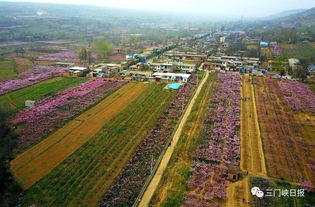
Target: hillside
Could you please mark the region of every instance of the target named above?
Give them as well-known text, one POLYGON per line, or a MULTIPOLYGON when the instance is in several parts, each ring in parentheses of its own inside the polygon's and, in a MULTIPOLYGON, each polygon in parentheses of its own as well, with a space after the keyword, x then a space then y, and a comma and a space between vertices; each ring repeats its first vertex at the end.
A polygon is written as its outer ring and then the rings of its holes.
POLYGON ((290 26, 295 27, 306 26, 315 27, 315 7, 312 8, 302 12, 297 13, 287 16, 282 17, 275 20, 275 23, 280 23, 282 27, 283 26, 290 26))
POLYGON ((306 9, 295 9, 293 10, 289 10, 283 11, 279 13, 274 14, 266 17, 267 20, 270 20, 280 18, 285 17, 296 14, 306 11, 306 9))

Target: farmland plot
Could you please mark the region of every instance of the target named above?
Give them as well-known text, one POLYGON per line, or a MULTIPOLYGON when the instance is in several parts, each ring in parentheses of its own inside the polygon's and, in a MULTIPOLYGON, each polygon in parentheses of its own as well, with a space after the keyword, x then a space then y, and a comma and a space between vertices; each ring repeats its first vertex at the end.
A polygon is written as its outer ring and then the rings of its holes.
POLYGON ((183 203, 184 194, 186 190, 186 183, 189 176, 189 172, 192 165, 193 156, 201 138, 201 134, 203 123, 206 117, 206 113, 208 109, 210 103, 210 99, 214 89, 216 74, 211 74, 201 91, 192 109, 192 113, 190 115, 182 132, 182 134, 171 158, 168 166, 164 174, 152 200, 151 203, 152 206, 179 206, 183 203))
MULTIPOLYGON (((314 160, 314 148, 312 142, 313 142, 314 128, 314 115, 309 113, 313 111, 313 110, 311 101, 307 100, 302 101, 297 97, 293 97, 280 87, 283 83, 270 79, 256 79, 257 83, 255 88, 258 107, 257 107, 266 158, 268 175, 279 178, 284 178, 290 181, 298 182, 305 180, 314 184, 314 160)), ((300 94, 298 86, 291 88, 293 94, 300 94)), ((304 96, 301 98, 314 98, 311 96, 304 96)), ((293 84, 294 82, 289 81, 288 84, 293 84)))
MULTIPOLYGON (((181 125, 187 116, 187 111, 191 105, 190 98, 194 92, 194 85, 188 83, 181 87, 175 97, 161 116, 151 131, 140 145, 136 152, 125 168, 105 195, 103 200, 100 204, 100 206, 130 206, 134 203, 142 188, 142 187, 149 176, 152 172, 152 168, 161 154, 163 157, 155 175, 160 174, 159 170, 161 166, 166 166, 168 162, 165 162, 165 155, 169 154, 171 149, 173 149, 172 145, 167 145, 169 139, 172 139, 173 145, 176 145, 176 134, 181 127, 181 125), (162 154, 163 150, 166 146, 167 148, 166 152, 162 154), (176 129, 175 136, 171 133, 176 129), (183 119, 179 119, 182 113, 183 119), (176 126, 177 122, 179 124, 177 129, 176 126), (185 111, 184 109, 187 104, 187 108, 185 111)), ((147 201, 148 196, 143 195, 142 201, 147 201)), ((151 183, 155 186, 154 177, 151 183)), ((150 186, 146 189, 156 189, 150 186)))
POLYGON ((7 93, 11 91, 23 88, 28 86, 33 85, 41 81, 58 76, 67 70, 68 69, 63 67, 47 66, 41 66, 37 65, 32 68, 32 69, 25 72, 19 74, 15 77, 12 79, 4 81, 0 81, 0 95, 7 93))
MULTIPOLYGON (((127 163, 141 142, 152 128, 161 114, 174 96, 175 92, 163 90, 164 84, 150 84, 130 83, 107 98, 102 102, 80 116, 60 130, 59 135, 67 134, 65 130, 71 131, 64 139, 73 139, 71 143, 60 144, 56 142, 54 146, 56 153, 48 149, 42 149, 47 156, 37 155, 37 157, 43 157, 41 166, 44 167, 45 162, 53 163, 48 158, 58 156, 61 152, 66 151, 73 145, 76 145, 84 135, 88 140, 72 154, 55 168, 48 174, 31 187, 27 192, 22 205, 27 206, 34 203, 38 206, 96 206, 106 192, 127 163), (85 121, 82 123, 78 123, 79 127, 72 129, 71 123, 75 126, 76 122, 85 121)), ((48 143, 42 147, 51 146, 55 143, 48 143)))
POLYGON ((238 73, 219 73, 215 92, 211 101, 210 109, 208 112, 203 131, 202 140, 196 151, 195 157, 195 161, 191 170, 191 175, 187 183, 187 191, 185 194, 184 202, 183 206, 220 206, 226 201, 226 189, 229 183, 227 179, 227 174, 230 167, 235 167, 239 166, 240 156, 239 126, 240 122, 239 118, 240 108, 240 78, 238 73))
POLYGON ((61 77, 58 77, 43 81, 39 83, 22 89, 5 94, 0 97, 0 109, 5 110, 9 110, 18 111, 25 108, 25 100, 34 100, 36 101, 45 98, 54 94, 60 91, 68 88, 73 87, 88 80, 87 78, 79 78, 61 77))
POLYGON ((34 106, 26 109, 18 113, 10 122, 12 124, 16 126, 16 130, 19 134, 18 145, 19 149, 23 149, 35 143, 43 137, 47 135, 58 127, 63 126, 66 121, 74 116, 79 114, 87 108, 103 98, 126 82, 122 81, 114 81, 100 78, 96 78, 72 88, 65 90, 40 101, 34 106))
POLYGON ((5 61, 0 61, 0 81, 8 79, 13 77, 16 76, 16 72, 14 66, 15 63, 14 60, 3 60, 5 61))
POLYGON ((142 93, 146 86, 139 84, 128 84, 123 87, 107 98, 98 104, 68 123, 64 126, 33 147, 17 156, 11 163, 11 169, 16 178, 25 189, 28 188, 48 173, 55 167, 95 135, 101 128, 103 124, 113 118, 119 111, 125 107, 127 103, 133 100, 142 93))

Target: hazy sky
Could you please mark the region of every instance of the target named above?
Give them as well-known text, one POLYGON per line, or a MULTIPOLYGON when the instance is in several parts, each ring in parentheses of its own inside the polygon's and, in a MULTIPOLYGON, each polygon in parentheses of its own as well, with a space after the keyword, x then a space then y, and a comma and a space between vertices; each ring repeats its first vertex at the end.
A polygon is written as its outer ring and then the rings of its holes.
POLYGON ((266 16, 285 10, 308 8, 315 7, 315 0, 10 0, 13 1, 20 1, 43 2, 56 3, 79 4, 99 5, 103 6, 120 8, 141 9, 145 9, 169 11, 188 12, 198 12, 224 16, 224 15, 231 16, 242 16, 247 17, 262 16, 266 16))

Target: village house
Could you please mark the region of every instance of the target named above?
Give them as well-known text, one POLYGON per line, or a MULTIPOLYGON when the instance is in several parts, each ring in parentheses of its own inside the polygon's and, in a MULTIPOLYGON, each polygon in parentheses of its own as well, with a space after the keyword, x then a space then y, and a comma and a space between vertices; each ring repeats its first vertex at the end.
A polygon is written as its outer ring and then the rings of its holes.
POLYGON ((186 73, 192 73, 196 71, 196 65, 194 64, 179 64, 179 65, 181 72, 186 73))
POLYGON ((66 76, 73 76, 77 77, 84 76, 89 72, 89 68, 85 67, 78 66, 74 66, 74 67, 69 68, 69 70, 63 74, 66 76))
POLYGON ((177 60, 185 60, 198 61, 202 61, 206 60, 207 56, 207 55, 194 52, 183 52, 173 51, 169 51, 164 54, 164 56, 170 59, 177 60))
POLYGON ((151 71, 156 72, 170 72, 172 70, 173 66, 173 64, 171 63, 150 63, 148 64, 151 71))
POLYGON ((176 73, 162 73, 156 72, 155 74, 154 72, 152 76, 156 79, 155 80, 156 82, 165 81, 183 82, 187 82, 189 79, 191 75, 192 74, 176 73))
POLYGON ((126 71, 121 71, 120 74, 119 74, 122 79, 132 80, 139 81, 154 81, 153 75, 152 77, 153 72, 149 71, 134 71, 124 70, 126 71))
POLYGON ((98 76, 112 76, 116 75, 122 70, 122 66, 120 64, 106 63, 101 63, 103 64, 99 64, 91 66, 91 70, 92 70, 91 74, 93 77, 98 76))

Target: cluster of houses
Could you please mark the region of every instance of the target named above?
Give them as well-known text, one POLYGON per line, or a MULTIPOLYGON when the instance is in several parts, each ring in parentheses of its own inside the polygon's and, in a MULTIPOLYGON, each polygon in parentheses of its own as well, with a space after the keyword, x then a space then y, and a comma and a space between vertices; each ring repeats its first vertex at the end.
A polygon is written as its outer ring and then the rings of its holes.
MULTIPOLYGON (((125 56, 125 60, 118 63, 103 63, 87 66, 89 67, 73 66, 69 67, 67 74, 69 76, 112 77, 123 79, 138 81, 143 81, 158 82, 162 81, 179 82, 187 82, 193 73, 199 70, 215 70, 238 71, 243 74, 247 73, 258 76, 266 76, 267 69, 272 70, 272 63, 267 66, 263 66, 259 58, 247 57, 239 51, 232 55, 227 55, 226 50, 233 42, 229 35, 238 35, 248 43, 254 43, 262 48, 276 46, 277 42, 264 42, 257 39, 251 39, 244 37, 244 33, 237 31, 230 33, 215 32, 210 34, 197 34, 189 38, 181 38, 179 42, 175 46, 171 44, 165 45, 162 47, 153 47, 140 54, 136 53, 130 53, 125 56)), ((292 58, 288 60, 288 64, 292 69, 296 68, 299 63, 298 59, 292 58)), ((310 72, 315 73, 315 65, 309 68, 310 72)))

